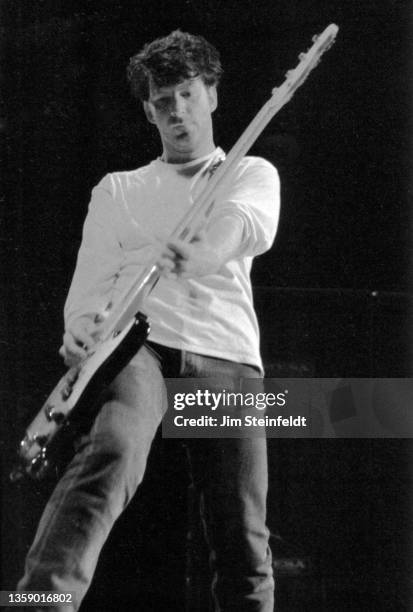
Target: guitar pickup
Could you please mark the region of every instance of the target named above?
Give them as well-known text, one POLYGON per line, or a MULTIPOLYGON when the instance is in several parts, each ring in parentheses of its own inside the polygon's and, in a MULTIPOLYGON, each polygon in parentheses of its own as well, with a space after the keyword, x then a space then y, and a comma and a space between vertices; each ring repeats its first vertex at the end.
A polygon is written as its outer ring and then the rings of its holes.
POLYGON ((65 380, 68 384, 72 386, 77 380, 79 376, 79 368, 72 368, 66 373, 65 378, 65 380))
POLYGON ((70 384, 66 384, 61 390, 61 396, 64 401, 68 399, 70 396, 72 392, 72 387, 70 384))

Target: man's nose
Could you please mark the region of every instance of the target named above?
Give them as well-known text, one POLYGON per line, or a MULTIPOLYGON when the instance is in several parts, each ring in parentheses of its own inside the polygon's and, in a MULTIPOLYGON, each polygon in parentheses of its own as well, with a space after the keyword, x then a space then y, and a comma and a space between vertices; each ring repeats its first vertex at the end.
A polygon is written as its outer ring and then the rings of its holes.
POLYGON ((185 102, 183 98, 179 96, 176 96, 173 100, 170 113, 172 117, 180 118, 184 115, 186 107, 185 102))

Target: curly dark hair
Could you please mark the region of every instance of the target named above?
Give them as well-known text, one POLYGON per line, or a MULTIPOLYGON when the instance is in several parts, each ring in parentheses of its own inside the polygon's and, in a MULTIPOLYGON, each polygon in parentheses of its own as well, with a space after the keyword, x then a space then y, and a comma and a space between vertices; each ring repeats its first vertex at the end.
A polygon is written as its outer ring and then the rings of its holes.
POLYGON ((149 86, 150 78, 157 87, 173 85, 185 79, 200 76, 207 87, 218 84, 223 71, 221 66, 219 52, 201 36, 197 36, 176 30, 164 38, 159 38, 145 45, 142 50, 131 58, 127 70, 127 77, 130 83, 133 95, 139 99, 146 101, 149 97, 149 86))

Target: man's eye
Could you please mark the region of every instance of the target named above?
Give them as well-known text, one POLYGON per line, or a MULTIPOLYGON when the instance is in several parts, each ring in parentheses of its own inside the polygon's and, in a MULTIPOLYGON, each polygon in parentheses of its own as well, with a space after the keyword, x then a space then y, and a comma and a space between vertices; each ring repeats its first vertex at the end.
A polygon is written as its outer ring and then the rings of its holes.
POLYGON ((187 91, 189 92, 182 92, 182 97, 186 98, 190 98, 191 96, 191 92, 187 91))

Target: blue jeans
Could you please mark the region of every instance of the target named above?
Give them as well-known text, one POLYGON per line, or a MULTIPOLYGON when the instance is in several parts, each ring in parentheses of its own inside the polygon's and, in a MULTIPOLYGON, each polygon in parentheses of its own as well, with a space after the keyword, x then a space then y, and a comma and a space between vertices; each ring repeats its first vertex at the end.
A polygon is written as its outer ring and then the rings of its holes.
MULTIPOLYGON (((240 377, 259 377, 258 372, 250 366, 153 345, 143 347, 112 383, 109 396, 102 407, 89 434, 79 441, 77 452, 55 489, 43 513, 34 541, 26 559, 25 573, 18 585, 18 590, 74 591, 74 604, 63 609, 71 612, 79 608, 93 577, 99 554, 115 521, 131 499, 143 477, 151 444, 168 404, 163 377, 218 377, 220 388, 235 389, 240 377)), ((214 575, 213 594, 217 612, 273 612, 273 579, 266 524, 267 456, 265 438, 250 439, 204 439, 188 441, 194 481, 200 493, 206 537, 211 551, 210 559, 214 575)), ((62 608, 46 607, 49 612, 62 608)))

